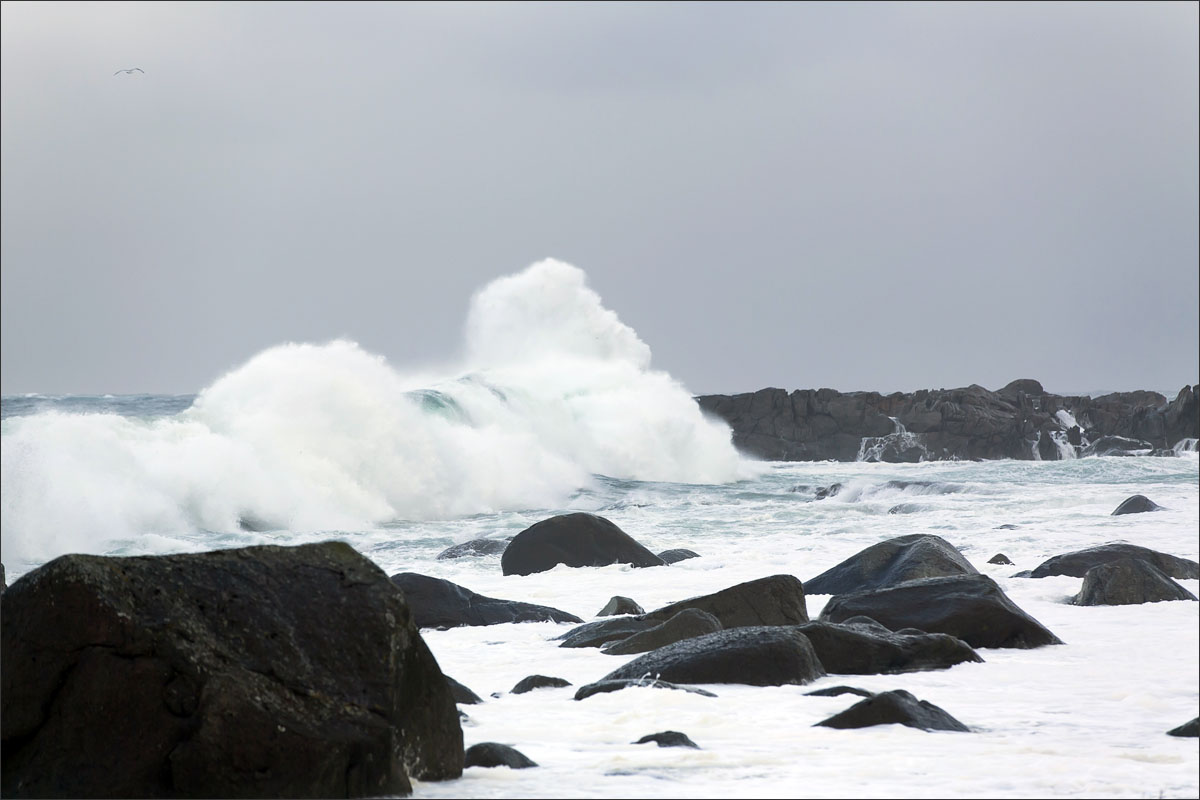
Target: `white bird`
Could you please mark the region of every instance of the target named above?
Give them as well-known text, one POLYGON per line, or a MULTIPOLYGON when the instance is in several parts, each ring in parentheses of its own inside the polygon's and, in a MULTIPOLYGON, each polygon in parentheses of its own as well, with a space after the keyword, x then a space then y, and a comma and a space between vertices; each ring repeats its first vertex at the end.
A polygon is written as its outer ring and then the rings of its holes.
POLYGON ((122 73, 131 74, 136 71, 144 74, 144 70, 137 68, 127 69, 119 70, 113 74, 114 76, 122 73))

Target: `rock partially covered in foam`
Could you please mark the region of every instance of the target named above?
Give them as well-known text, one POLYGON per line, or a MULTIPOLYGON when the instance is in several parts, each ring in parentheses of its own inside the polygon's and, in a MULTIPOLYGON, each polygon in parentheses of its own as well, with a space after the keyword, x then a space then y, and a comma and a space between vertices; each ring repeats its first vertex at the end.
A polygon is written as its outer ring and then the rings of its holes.
POLYGON ((410 776, 423 780, 455 779, 463 769, 463 743, 457 708, 447 680, 413 624, 404 597, 380 569, 342 542, 292 547, 265 546, 183 555, 134 557, 63 556, 30 573, 4 592, 0 617, 3 759, 2 791, 5 796, 124 797, 330 797, 403 795, 411 792, 410 776))
POLYGON ((714 632, 722 629, 722 625, 714 616, 698 609, 689 608, 683 610, 665 622, 604 647, 602 652, 611 655, 629 655, 646 652, 689 638, 714 632))
POLYGON ((890 539, 867 548, 804 583, 806 591, 811 594, 841 594, 875 589, 898 584, 909 580, 950 575, 970 575, 979 573, 959 552, 953 545, 939 536, 926 534, 913 534, 890 539))
POLYGON ((794 625, 808 621, 804 587, 798 579, 791 575, 779 574, 738 584, 715 593, 678 601, 643 615, 641 619, 652 626, 666 621, 684 609, 692 608, 712 614, 726 629, 747 626, 794 625))
POLYGON ((581 618, 555 608, 522 602, 486 597, 446 580, 414 573, 400 573, 391 577, 391 581, 403 591, 411 609, 414 622, 421 628, 439 628, 444 629, 463 626, 482 626, 505 623, 553 621, 560 623, 581 623, 581 618))
POLYGON ((448 547, 436 556, 436 560, 444 560, 502 554, 507 546, 508 540, 484 539, 475 539, 448 547))
POLYGON ((1080 592, 1071 600, 1071 604, 1084 606, 1107 605, 1125 605, 1177 600, 1197 600, 1196 596, 1172 579, 1156 566, 1140 559, 1125 558, 1093 567, 1086 573, 1080 592))
POLYGON ((1200 563, 1133 544, 1119 542, 1101 545, 1052 557, 1041 564, 1029 573, 1028 577, 1039 578, 1061 575, 1084 577, 1088 571, 1097 566, 1128 558, 1145 561, 1155 566, 1169 576, 1176 579, 1200 579, 1200 563))
POLYGON ((937 730, 969 732, 969 728, 939 707, 926 701, 920 700, 905 690, 896 690, 876 694, 859 702, 842 712, 815 725, 843 729, 860 728, 886 724, 899 724, 928 731, 937 730))
POLYGON ((1162 510, 1162 507, 1152 501, 1143 495, 1138 494, 1128 498, 1119 505, 1112 513, 1113 516, 1156 511, 1162 510))
POLYGON ((919 631, 891 632, 880 626, 859 625, 849 621, 841 624, 819 621, 814 621, 797 626, 809 639, 826 671, 832 674, 871 674, 898 673, 949 668, 959 663, 984 661, 968 644, 953 636, 939 633, 926 633, 919 631))
POLYGON ((666 562, 636 541, 612 522, 602 517, 585 513, 574 513, 552 517, 536 523, 515 536, 503 553, 501 560, 503 575, 527 575, 547 571, 560 564, 573 567, 603 566, 620 563, 638 567, 663 566, 666 562))

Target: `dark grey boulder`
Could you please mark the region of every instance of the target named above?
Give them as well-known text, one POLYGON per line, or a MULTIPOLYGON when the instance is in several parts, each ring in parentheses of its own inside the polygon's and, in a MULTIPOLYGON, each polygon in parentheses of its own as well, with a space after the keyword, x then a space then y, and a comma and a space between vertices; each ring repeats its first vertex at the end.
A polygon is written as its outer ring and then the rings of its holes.
POLYGON ((469 688, 449 676, 445 676, 455 702, 459 704, 477 704, 483 702, 481 698, 469 688))
POLYGON ((1100 565, 1128 558, 1145 561, 1155 566, 1174 579, 1200 579, 1200 563, 1128 543, 1110 543, 1052 557, 1031 571, 1028 577, 1039 578, 1061 575, 1084 577, 1089 570, 1100 565))
POLYGON ((641 737, 632 744, 642 744, 654 742, 660 747, 688 747, 696 749, 700 749, 698 745, 687 736, 681 732, 675 731, 664 731, 641 737))
POLYGON ((1168 731, 1168 735, 1179 737, 1200 737, 1200 716, 1178 727, 1168 731))
POLYGON ((450 687, 412 621, 403 595, 379 568, 344 543, 328 542, 294 547, 263 546, 184 555, 132 557, 63 556, 26 575, 3 594, 0 633, 3 759, 0 791, 6 796, 127 797, 336 797, 410 794, 410 778, 437 780, 459 777, 463 764, 462 731, 450 687))
POLYGON ((936 705, 916 698, 904 689, 875 694, 857 703, 846 710, 814 725, 841 729, 860 728, 886 724, 899 724, 927 731, 940 730, 960 732, 970 732, 969 728, 936 705))
POLYGON ((1013 565, 1013 562, 1005 555, 1001 553, 998 553, 990 558, 987 563, 1001 565, 1013 565))
POLYGON ((476 557, 502 554, 508 545, 508 540, 482 539, 476 539, 451 546, 435 556, 437 560, 446 560, 467 557, 476 557))
POLYGON ((949 668, 959 663, 984 661, 967 643, 947 634, 916 631, 906 633, 883 631, 850 623, 835 624, 823 621, 813 621, 797 627, 809 639, 821 663, 829 674, 885 674, 949 668))
POLYGON ((492 742, 484 742, 473 745, 464 752, 464 767, 478 767, 491 768, 500 766, 518 769, 537 767, 538 765, 522 753, 508 745, 492 742))
POLYGON ((572 685, 570 682, 560 678, 537 675, 531 675, 518 682, 511 690, 511 694, 522 694, 536 689, 545 688, 560 688, 572 685))
POLYGON ((1093 567, 1086 573, 1080 592, 1071 600, 1071 604, 1083 606, 1112 605, 1124 605, 1176 600, 1197 600, 1196 596, 1176 582, 1155 566, 1143 560, 1126 558, 1093 567))
POLYGON ((869 547, 804 583, 806 593, 835 595, 870 590, 898 584, 909 580, 950 575, 970 575, 979 573, 949 542, 938 536, 927 534, 915 534, 893 538, 869 547))
POLYGON ((581 623, 581 618, 557 609, 523 602, 486 597, 450 581, 414 573, 406 572, 391 576, 391 581, 403 591, 418 627, 445 629, 463 626, 484 626, 505 623, 552 621, 558 623, 581 623))
POLYGON ((628 616, 596 621, 578 626, 552 639, 561 641, 560 647, 600 647, 609 642, 621 640, 653 626, 640 616, 628 616))
POLYGON ((559 564, 575 567, 602 566, 620 563, 640 567, 663 566, 666 562, 640 544, 608 519, 587 513, 574 513, 552 517, 536 523, 515 536, 502 555, 501 566, 504 575, 527 575, 550 570, 559 564))
POLYGON ((663 623, 634 634, 628 638, 606 645, 601 651, 610 655, 629 655, 647 652, 672 643, 721 630, 722 626, 719 620, 712 615, 698 609, 689 608, 683 610, 663 623))
POLYGON ((578 701, 597 694, 614 692, 629 688, 649 688, 679 690, 710 697, 717 697, 714 693, 699 688, 679 685, 670 682, 644 676, 639 678, 611 679, 606 679, 586 685, 577 690, 574 699, 578 701))
POLYGON ((672 564, 680 561, 699 557, 699 554, 689 549, 683 548, 676 548, 665 550, 658 553, 658 557, 668 564, 672 564))
POLYGON ((622 596, 614 596, 608 602, 597 614, 598 617, 621 615, 639 615, 645 613, 643 608, 630 598, 622 596))
POLYGON ((1163 510, 1163 507, 1153 502, 1143 495, 1138 494, 1130 497, 1125 500, 1110 514, 1114 516, 1163 510))
POLYGON ((964 575, 923 579, 872 591, 834 596, 827 604, 820 617, 822 621, 841 622, 857 615, 867 615, 891 629, 913 628, 931 633, 947 633, 974 647, 1032 648, 1050 644, 1062 644, 1061 640, 1012 602, 991 577, 980 575, 964 575))
POLYGON ((691 598, 670 604, 643 615, 642 619, 654 626, 666 621, 684 609, 692 608, 707 612, 717 618, 726 629, 747 626, 780 625, 793 625, 808 621, 804 588, 800 581, 793 576, 780 574, 745 582, 712 594, 691 598))
POLYGON ((873 697, 874 693, 863 689, 841 685, 804 693, 807 696, 840 696, 846 694, 852 694, 864 697, 873 697))
POLYGON ((795 626, 759 626, 724 630, 674 643, 645 654, 606 675, 603 680, 637 679, 648 676, 676 683, 729 683, 765 686, 808 683, 826 674, 809 640, 795 626))

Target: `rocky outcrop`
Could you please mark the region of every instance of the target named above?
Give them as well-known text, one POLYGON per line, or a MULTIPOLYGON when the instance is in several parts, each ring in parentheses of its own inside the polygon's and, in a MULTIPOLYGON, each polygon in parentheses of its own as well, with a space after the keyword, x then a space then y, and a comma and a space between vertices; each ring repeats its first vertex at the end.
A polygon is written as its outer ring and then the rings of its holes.
POLYGON ((403 591, 418 627, 444 629, 463 626, 483 626, 506 623, 551 621, 559 623, 581 623, 582 619, 566 612, 546 606, 487 597, 449 581, 415 573, 400 573, 391 577, 391 581, 403 591))
POLYGON ((832 622, 844 622, 858 615, 867 616, 892 630, 911 628, 931 633, 947 633, 975 647, 1018 648, 1025 649, 1063 642, 1012 602, 993 579, 983 575, 964 575, 917 580, 872 591, 834 596, 823 609, 820 620, 832 622))
MULTIPOLYGON (((911 393, 841 392, 829 389, 787 391, 775 387, 744 394, 697 396, 701 409, 731 425, 735 447, 755 457, 786 461, 871 461, 906 462, 951 459, 1003 459, 1044 460, 1097 452, 1089 447, 1105 437, 1124 437, 1137 447, 1167 455, 1179 441, 1200 436, 1199 386, 1185 386, 1172 401, 1153 391, 1117 393, 1094 397, 1047 394, 1039 382, 1023 378, 993 392, 977 385, 956 389, 923 390, 911 393)), ((1110 438, 1103 452, 1118 449, 1110 438)))
POLYGON ((1140 559, 1125 558, 1093 567, 1086 573, 1080 592, 1071 600, 1071 604, 1084 606, 1107 605, 1126 605, 1177 600, 1197 600, 1196 596, 1172 579, 1156 566, 1140 559))
POLYGON ((826 674, 809 639, 794 626, 760 626, 725 630, 685 640, 652 651, 607 674, 603 680, 634 680, 647 676, 675 683, 727 683, 766 686, 808 683, 826 674))
POLYGON ((120 558, 73 555, 61 557, 26 575, 3 594, 1 619, 3 796, 132 797, 335 797, 409 794, 412 778, 435 780, 459 777, 463 763, 462 731, 450 687, 413 623, 403 595, 380 569, 344 543, 329 542, 295 547, 263 546, 196 554, 120 558))
POLYGON ((928 534, 914 534, 893 538, 869 547, 804 583, 805 590, 810 594, 839 594, 876 589, 910 580, 937 576, 978 574, 977 570, 966 560, 952 544, 939 536, 928 534))
POLYGON ((885 724, 899 724, 928 731, 937 730, 969 732, 969 728, 936 705, 916 698, 909 691, 895 690, 876 694, 855 704, 844 711, 815 725, 841 729, 860 728, 885 724))
POLYGON ((527 575, 550 570, 560 563, 572 567, 603 566, 620 563, 639 567, 662 566, 667 563, 643 546, 609 520, 586 512, 554 516, 536 523, 515 536, 504 551, 501 558, 503 575, 527 575))
POLYGON ((1084 577, 1088 571, 1098 566, 1127 558, 1144 561, 1154 566, 1172 578, 1179 579, 1200 579, 1200 563, 1133 544, 1119 542, 1096 546, 1050 558, 1022 577, 1040 578, 1061 575, 1084 577))

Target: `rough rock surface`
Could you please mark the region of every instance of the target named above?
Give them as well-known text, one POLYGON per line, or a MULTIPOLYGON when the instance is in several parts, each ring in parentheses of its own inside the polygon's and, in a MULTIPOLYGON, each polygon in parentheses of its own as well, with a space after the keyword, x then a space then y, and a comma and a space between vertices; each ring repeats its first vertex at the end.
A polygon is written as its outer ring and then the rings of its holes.
POLYGON ((1012 602, 992 578, 982 575, 967 575, 922 579, 873 591, 834 596, 827 604, 820 617, 821 621, 841 622, 858 615, 868 616, 892 630, 911 628, 931 633, 945 633, 960 639, 973 647, 999 647, 1027 649, 1050 644, 1062 644, 1061 640, 1012 602))
POLYGON ((809 594, 829 594, 833 595, 870 590, 898 584, 909 580, 950 575, 979 574, 950 542, 938 536, 929 534, 912 534, 891 539, 872 545, 817 576, 804 582, 805 591, 809 594))
POLYGON ((538 765, 519 751, 507 745, 493 742, 484 742, 473 745, 464 752, 464 767, 482 767, 489 768, 502 766, 517 769, 537 767, 538 765))
POLYGON ((797 627, 809 639, 821 663, 829 674, 872 674, 897 673, 948 668, 958 663, 983 661, 968 644, 948 634, 915 632, 909 633, 892 632, 848 622, 839 624, 814 620, 797 627))
POLYGON ((403 591, 418 627, 446 629, 463 626, 482 626, 505 623, 553 621, 559 623, 581 623, 581 618, 557 609, 528 603, 486 597, 446 580, 414 573, 399 573, 391 577, 391 581, 403 591))
POLYGON ((842 712, 815 725, 841 729, 860 728, 884 724, 899 724, 928 731, 937 730, 969 732, 969 728, 936 705, 916 698, 903 689, 875 694, 859 702, 842 712))
POLYGON ((627 638, 608 644, 601 651, 610 655, 629 655, 647 652, 686 639, 722 630, 722 625, 716 617, 698 609, 689 608, 681 611, 665 622, 632 635, 627 638))
POLYGON ((1200 579, 1200 563, 1129 543, 1110 543, 1052 557, 1031 571, 1028 577, 1039 578, 1061 575, 1084 577, 1089 570, 1100 565, 1128 558, 1145 561, 1155 566, 1169 576, 1176 579, 1200 579))
POLYGON ((60 557, 23 577, 4 593, 0 627, 2 670, 3 795, 7 796, 208 797, 339 797, 408 794, 411 776, 423 780, 455 778, 463 770, 462 730, 451 689, 412 621, 403 596, 380 569, 344 543, 329 542, 295 547, 263 546, 184 555, 115 558, 75 555, 60 557))
POLYGON ((527 575, 550 570, 559 564, 575 567, 602 566, 619 563, 640 567, 663 566, 666 562, 640 544, 608 519, 587 513, 573 513, 549 518, 536 523, 515 536, 502 555, 501 566, 504 575, 527 575))
POLYGON ((1168 576, 1154 565, 1139 559, 1126 558, 1095 566, 1086 573, 1080 592, 1072 599, 1071 604, 1085 606, 1108 605, 1126 605, 1175 600, 1197 600, 1196 596, 1168 576))
POLYGON ((708 395, 695 398, 704 411, 729 423, 736 448, 762 459, 792 461, 854 461, 859 459, 892 461, 1060 458, 1062 452, 1053 439, 1060 438, 1082 455, 1089 444, 1109 435, 1143 441, 1162 453, 1184 438, 1200 438, 1200 386, 1185 386, 1172 401, 1155 392, 1124 392, 1095 397, 1050 395, 1037 381, 1022 378, 994 392, 977 385, 955 389, 923 390, 911 393, 841 392, 826 388, 788 392, 775 387, 737 395, 708 395), (1073 416, 1078 426, 1070 426, 1057 414, 1061 409, 1073 416))
POLYGON ((635 680, 646 676, 676 683, 728 683, 767 686, 808 683, 826 674, 809 640, 794 626, 759 626, 724 630, 674 643, 648 653, 609 673, 602 680, 635 680))

